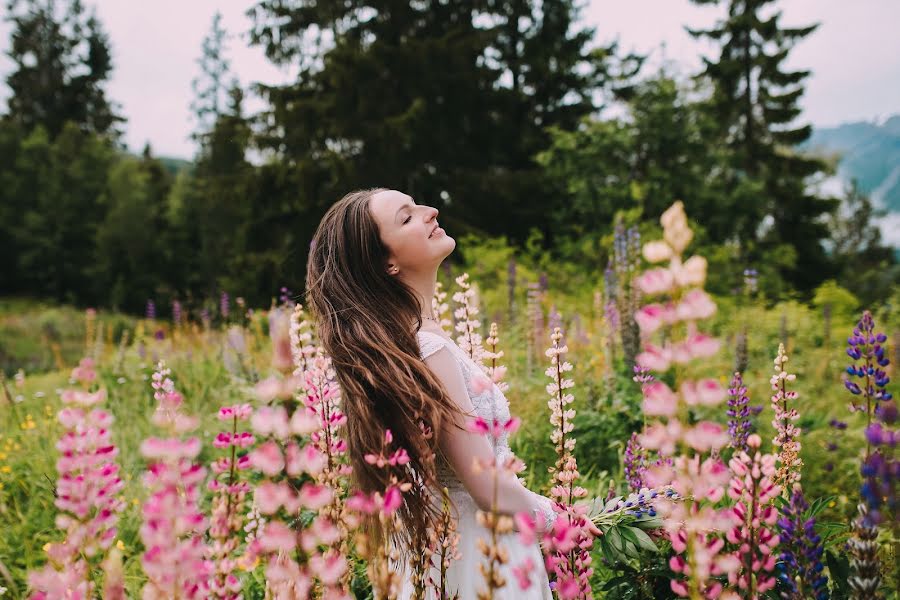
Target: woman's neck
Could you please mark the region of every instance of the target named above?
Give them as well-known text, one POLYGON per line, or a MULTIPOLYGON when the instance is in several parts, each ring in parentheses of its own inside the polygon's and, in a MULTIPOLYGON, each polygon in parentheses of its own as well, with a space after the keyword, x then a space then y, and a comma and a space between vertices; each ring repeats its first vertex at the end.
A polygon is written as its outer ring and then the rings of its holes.
POLYGON ((435 284, 437 276, 437 270, 419 275, 413 274, 404 279, 404 282, 413 289, 419 298, 422 309, 421 315, 437 318, 433 313, 432 302, 434 296, 435 284))

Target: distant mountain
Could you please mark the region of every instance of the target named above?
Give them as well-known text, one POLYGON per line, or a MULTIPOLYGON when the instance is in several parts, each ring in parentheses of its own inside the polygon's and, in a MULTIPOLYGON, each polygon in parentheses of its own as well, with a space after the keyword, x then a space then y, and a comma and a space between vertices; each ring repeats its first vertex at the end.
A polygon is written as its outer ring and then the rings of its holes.
POLYGON ((163 156, 159 156, 158 158, 164 166, 172 175, 176 175, 183 170, 190 170, 194 167, 193 162, 179 158, 163 156))
POLYGON ((813 135, 802 147, 817 154, 838 158, 838 176, 845 180, 856 179, 864 192, 868 193, 877 204, 900 216, 900 114, 891 117, 883 123, 863 122, 846 123, 835 127, 814 129, 813 135))

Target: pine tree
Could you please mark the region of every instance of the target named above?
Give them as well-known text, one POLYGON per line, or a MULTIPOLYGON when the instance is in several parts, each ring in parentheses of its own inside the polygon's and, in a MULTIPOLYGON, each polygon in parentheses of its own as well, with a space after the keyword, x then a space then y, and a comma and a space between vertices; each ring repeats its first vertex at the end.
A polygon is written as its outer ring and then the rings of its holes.
POLYGON ((284 159, 283 169, 267 166, 261 176, 293 179, 262 184, 286 190, 297 221, 292 228, 294 239, 288 271, 302 272, 312 228, 328 205, 353 188, 379 185, 403 190, 417 201, 441 207, 443 221, 458 235, 467 231, 505 235, 516 241, 524 241, 532 228, 549 231, 546 215, 560 199, 533 158, 549 141, 544 127, 576 128, 579 118, 595 110, 593 97, 607 77, 608 48, 595 51, 589 44, 591 31, 578 28, 573 1, 511 0, 487 3, 480 0, 397 2, 385 0, 356 0, 337 4, 274 0, 260 0, 252 10, 251 42, 263 48, 272 62, 298 69, 297 80, 287 85, 258 86, 269 106, 256 120, 261 126, 257 144, 284 159))
POLYGON ((8 54, 15 66, 6 79, 12 93, 8 100, 8 118, 17 122, 28 132, 40 125, 54 138, 61 133, 66 122, 71 121, 84 131, 117 137, 121 134, 116 128, 124 119, 117 114, 113 105, 107 98, 104 86, 113 71, 108 39, 100 23, 93 14, 86 15, 80 0, 71 0, 60 15, 55 0, 8 0, 6 20, 12 24, 11 46, 8 54))
POLYGON ((226 81, 230 72, 230 61, 225 57, 227 33, 223 27, 221 12, 217 11, 214 15, 209 33, 203 40, 201 57, 197 61, 201 71, 201 75, 192 80, 192 88, 196 96, 190 105, 197 121, 197 130, 194 134, 194 138, 202 142, 204 136, 210 132, 218 117, 222 114, 229 87, 234 87, 238 84, 234 79, 230 83, 226 81))
MULTIPOLYGON (((825 170, 825 163, 800 153, 795 147, 810 137, 811 126, 793 124, 801 112, 798 102, 804 91, 803 82, 809 74, 808 70, 788 71, 783 66, 793 45, 815 31, 817 25, 791 28, 782 26, 780 12, 772 8, 773 0, 728 0, 728 17, 707 30, 687 29, 694 37, 711 39, 719 45, 720 53, 716 59, 704 58, 705 68, 702 75, 714 84, 710 107, 722 127, 720 134, 731 156, 730 187, 735 197, 750 205, 740 210, 740 237, 746 261, 761 262, 763 253, 780 262, 780 274, 800 290, 809 291, 832 272, 832 265, 823 245, 829 234, 822 217, 834 211, 836 200, 818 196, 809 191, 810 179, 825 170), (748 182, 758 182, 758 188, 748 187, 748 182)), ((698 4, 717 4, 719 0, 692 0, 698 4)))

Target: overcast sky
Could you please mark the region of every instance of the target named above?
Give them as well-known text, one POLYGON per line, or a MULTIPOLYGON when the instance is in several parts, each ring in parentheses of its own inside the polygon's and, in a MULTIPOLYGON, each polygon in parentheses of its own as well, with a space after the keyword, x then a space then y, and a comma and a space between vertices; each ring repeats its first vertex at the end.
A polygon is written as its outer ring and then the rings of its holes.
MULTIPOLYGON (((197 74, 201 44, 216 9, 222 11, 224 27, 233 35, 228 55, 234 71, 244 85, 255 81, 278 82, 290 76, 267 62, 260 49, 245 43, 249 22, 243 12, 255 2, 228 0, 155 0, 149 3, 114 0, 85 0, 87 7, 93 6, 110 37, 115 67, 108 89, 109 96, 120 105, 127 122, 125 139, 130 148, 138 151, 148 140, 157 154, 190 158, 195 148, 188 136, 193 127, 189 107, 192 98, 191 81, 197 74)), ((881 119, 900 110, 900 39, 895 28, 900 21, 900 3, 896 0, 782 0, 777 3, 784 13, 783 24, 797 26, 821 22, 816 32, 794 48, 788 67, 812 69, 803 103, 804 119, 822 127, 848 121, 881 119)), ((605 42, 618 37, 622 49, 650 53, 654 64, 661 60, 663 43, 666 58, 686 74, 697 70, 703 52, 712 56, 709 47, 690 38, 682 26, 706 27, 723 14, 724 7, 698 7, 685 0, 589 0, 582 18, 597 29, 597 41, 605 42)), ((9 23, 0 23, 0 42, 5 53, 0 60, 0 74, 5 78, 13 65, 5 54, 9 43, 9 23)), ((5 104, 9 88, 0 85, 0 100, 5 104)), ((260 105, 249 102, 247 108, 251 111, 260 105)))

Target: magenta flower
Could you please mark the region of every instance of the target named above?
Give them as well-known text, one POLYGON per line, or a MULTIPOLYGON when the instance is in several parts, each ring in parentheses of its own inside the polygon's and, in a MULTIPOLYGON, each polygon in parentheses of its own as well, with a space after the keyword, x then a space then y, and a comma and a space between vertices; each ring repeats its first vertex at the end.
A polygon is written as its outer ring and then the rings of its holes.
POLYGON ((740 569, 729 574, 730 583, 737 586, 747 598, 757 598, 775 586, 776 578, 773 573, 777 558, 776 548, 780 540, 773 527, 778 519, 778 513, 772 501, 782 492, 774 482, 776 456, 769 454, 761 455, 758 450, 761 444, 760 436, 753 434, 748 437, 747 446, 753 454, 752 459, 746 452, 739 450, 729 463, 733 474, 728 493, 735 503, 731 510, 731 517, 734 525, 725 538, 736 547, 734 555, 741 563, 740 569))
POLYGON ((175 389, 173 381, 169 377, 170 371, 161 360, 152 379, 153 394, 158 403, 153 422, 163 428, 170 437, 146 439, 141 447, 142 454, 151 461, 143 479, 149 495, 142 508, 143 523, 139 533, 146 550, 141 559, 148 580, 143 589, 143 598, 208 598, 210 593, 210 579, 214 566, 207 558, 209 551, 202 537, 209 524, 199 508, 202 484, 207 470, 192 461, 200 451, 200 441, 196 438, 183 439, 179 436, 195 426, 197 421, 182 414, 180 410, 183 398, 175 389))
MULTIPOLYGON (((96 587, 89 574, 92 568, 99 566, 103 556, 110 548, 116 538, 118 514, 125 508, 118 496, 123 486, 116 460, 118 451, 111 438, 112 415, 102 409, 92 408, 106 399, 104 388, 93 392, 72 389, 64 391, 60 398, 67 406, 59 412, 59 420, 65 430, 56 445, 59 455, 56 465, 59 476, 56 483, 57 526, 65 533, 65 540, 50 544, 47 552, 50 562, 42 570, 29 574, 29 582, 36 598, 92 598, 96 587)), ((72 377, 87 389, 96 379, 93 360, 85 357, 73 371, 72 377)), ((112 596, 119 593, 122 584, 110 578, 104 587, 112 596)))
POLYGON ((213 443, 214 447, 225 450, 225 455, 216 460, 211 467, 214 474, 207 487, 214 493, 209 531, 211 540, 208 557, 213 564, 214 571, 210 580, 210 592, 213 597, 231 600, 240 600, 242 585, 236 573, 238 557, 235 552, 242 541, 241 532, 243 528, 244 505, 251 486, 239 474, 251 466, 246 454, 240 457, 237 453, 256 442, 252 433, 238 430, 239 422, 248 420, 252 410, 249 404, 232 406, 222 407, 218 412, 218 418, 229 425, 229 430, 219 433, 213 443))
MULTIPOLYGON (((724 543, 720 535, 730 527, 729 517, 713 505, 722 498, 730 473, 717 454, 729 442, 729 434, 722 425, 708 421, 694 422, 693 409, 716 406, 724 401, 727 393, 714 379, 676 381, 677 393, 659 380, 642 386, 644 415, 651 419, 634 441, 645 449, 657 451, 662 459, 643 468, 641 483, 654 487, 671 486, 679 499, 674 501, 667 495, 658 496, 655 503, 676 554, 670 561, 670 568, 683 576, 671 581, 671 589, 680 596, 719 598, 724 588, 715 577, 731 572, 739 566, 733 556, 720 553, 724 543)), ((643 254, 651 262, 670 261, 666 267, 655 267, 640 278, 648 295, 663 296, 638 310, 634 316, 641 329, 643 351, 635 357, 638 364, 652 371, 665 372, 673 365, 684 365, 712 356, 721 348, 718 340, 698 330, 697 322, 715 315, 716 305, 703 288, 707 267, 705 259, 696 256, 682 262, 682 253, 693 238, 681 202, 677 202, 661 216, 665 239, 645 244, 643 254), (650 339, 657 334, 661 340, 655 344, 650 339)))

